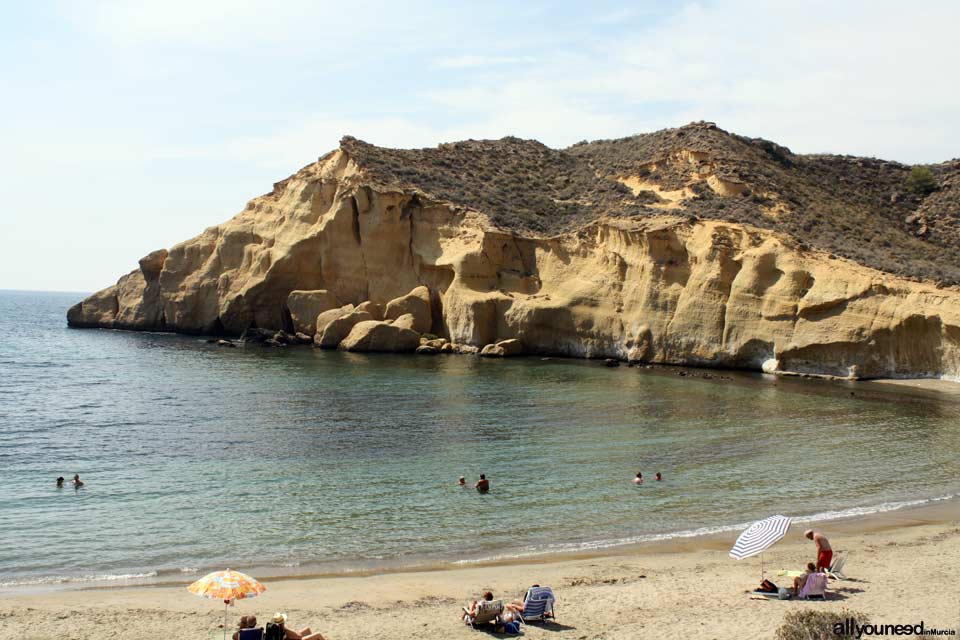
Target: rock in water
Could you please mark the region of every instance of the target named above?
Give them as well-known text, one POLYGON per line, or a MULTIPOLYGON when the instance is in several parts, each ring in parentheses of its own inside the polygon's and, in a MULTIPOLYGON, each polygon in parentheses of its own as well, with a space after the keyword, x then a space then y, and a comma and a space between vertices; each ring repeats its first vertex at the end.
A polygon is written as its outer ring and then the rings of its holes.
POLYGON ((373 320, 367 311, 354 311, 348 312, 327 323, 322 333, 315 340, 315 344, 321 348, 330 349, 336 349, 344 339, 349 335, 356 324, 363 322, 373 320))
POLYGON ((287 298, 287 306, 290 313, 295 333, 302 333, 312 337, 316 332, 316 320, 319 314, 328 310, 338 308, 340 304, 333 293, 323 289, 309 291, 299 290, 292 291, 287 298))
POLYGON ((247 343, 263 343, 273 339, 277 332, 273 330, 254 328, 252 327, 245 330, 240 337, 240 342, 247 343))
POLYGON ((408 314, 413 317, 413 326, 410 328, 419 333, 425 333, 430 331, 432 324, 432 314, 429 289, 424 286, 419 286, 411 291, 406 295, 392 300, 387 303, 384 313, 385 319, 394 320, 408 314))
POLYGON ((439 349, 433 346, 429 345, 421 345, 416 348, 415 353, 423 355, 435 355, 440 353, 439 349))
POLYGON ((412 330, 394 326, 383 321, 368 320, 358 323, 352 329, 349 334, 340 344, 340 348, 347 351, 370 352, 414 352, 419 345, 419 334, 412 330))
POLYGON ((503 358, 506 354, 505 350, 501 347, 495 344, 488 344, 483 347, 479 354, 481 357, 490 358, 499 357, 503 358))

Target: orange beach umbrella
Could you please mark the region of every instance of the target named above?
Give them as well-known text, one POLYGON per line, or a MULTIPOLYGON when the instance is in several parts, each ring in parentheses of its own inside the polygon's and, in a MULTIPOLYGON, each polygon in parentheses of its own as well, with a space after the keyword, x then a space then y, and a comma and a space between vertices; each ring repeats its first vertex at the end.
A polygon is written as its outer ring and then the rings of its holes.
POLYGON ((232 601, 257 596, 266 589, 260 582, 248 575, 229 569, 222 571, 213 572, 201 578, 187 587, 188 591, 199 596, 214 599, 223 600, 225 605, 224 616, 224 638, 226 638, 227 628, 227 607, 232 601))

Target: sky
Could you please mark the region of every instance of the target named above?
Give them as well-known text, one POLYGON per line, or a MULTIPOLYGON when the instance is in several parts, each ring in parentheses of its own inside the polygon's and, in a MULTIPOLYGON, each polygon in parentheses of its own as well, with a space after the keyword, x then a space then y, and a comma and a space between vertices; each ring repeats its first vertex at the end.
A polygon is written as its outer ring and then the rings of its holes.
POLYGON ((350 2, 215 0, 76 0, 72 2, 36 1, 0 3, 0 289, 90 292, 112 284, 150 251, 185 240, 241 211, 247 201, 333 148, 347 134, 387 147, 425 147, 452 140, 520 136, 561 148, 578 141, 626 136, 707 119, 732 132, 770 139, 803 153, 827 152, 880 157, 907 163, 932 163, 960 156, 960 47, 955 44, 960 2, 776 2, 772 1, 630 2, 350 2))

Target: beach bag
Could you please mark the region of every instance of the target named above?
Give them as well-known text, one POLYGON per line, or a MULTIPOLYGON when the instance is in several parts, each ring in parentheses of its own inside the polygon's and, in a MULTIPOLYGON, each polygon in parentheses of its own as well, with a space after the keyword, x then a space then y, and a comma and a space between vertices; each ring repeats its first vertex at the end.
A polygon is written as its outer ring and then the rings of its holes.
POLYGON ((267 622, 265 626, 264 636, 264 640, 285 640, 285 632, 282 626, 272 622, 267 622))
POLYGON ((779 588, 773 583, 770 580, 764 579, 761 584, 757 591, 765 593, 779 593, 779 588))

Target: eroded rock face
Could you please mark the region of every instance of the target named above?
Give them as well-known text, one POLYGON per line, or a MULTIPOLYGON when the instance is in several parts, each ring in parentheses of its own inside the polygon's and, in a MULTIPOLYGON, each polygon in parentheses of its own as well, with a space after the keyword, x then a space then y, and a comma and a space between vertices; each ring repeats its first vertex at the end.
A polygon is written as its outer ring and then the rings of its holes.
POLYGON ((251 326, 282 330, 292 291, 326 291, 342 303, 372 305, 325 337, 332 324, 355 311, 336 309, 318 314, 313 323, 317 344, 353 349, 414 351, 420 342, 408 338, 428 330, 471 349, 516 338, 529 353, 863 377, 960 374, 960 293, 891 276, 820 252, 801 249, 791 238, 740 224, 661 215, 632 220, 600 220, 573 233, 547 238, 518 237, 495 229, 481 213, 375 184, 341 149, 276 185, 272 193, 254 200, 237 217, 169 250, 148 255, 136 270, 69 310, 70 325, 238 335, 251 326), (390 324, 378 321, 380 304, 390 324))

